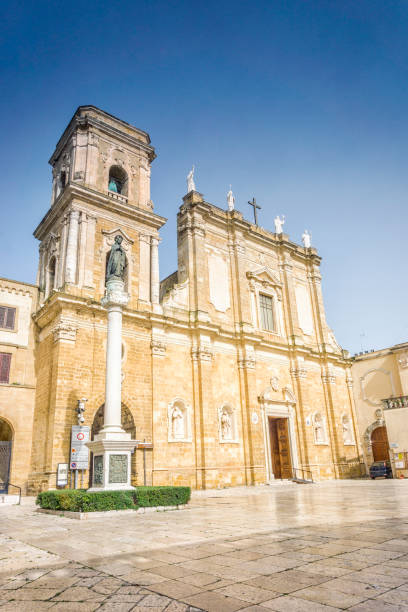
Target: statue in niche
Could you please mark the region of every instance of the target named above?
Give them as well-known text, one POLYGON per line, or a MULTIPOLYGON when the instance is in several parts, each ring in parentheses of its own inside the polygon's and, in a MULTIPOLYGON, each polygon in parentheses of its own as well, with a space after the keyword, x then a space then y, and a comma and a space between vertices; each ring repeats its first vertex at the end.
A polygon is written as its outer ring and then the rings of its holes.
POLYGON ((231 416, 228 410, 223 408, 221 416, 221 434, 223 439, 225 440, 232 439, 232 427, 231 416))
POLYGON ((343 436, 343 440, 344 444, 352 444, 353 442, 353 437, 351 429, 351 423, 349 417, 345 415, 342 419, 343 436))
POLYGON ((176 405, 172 410, 171 419, 172 434, 174 439, 180 439, 184 438, 184 415, 182 410, 176 405))
POLYGON ((188 173, 187 178, 187 193, 190 193, 191 191, 195 191, 196 187, 195 188, 194 175, 194 169, 195 171, 194 164, 190 172, 188 173))
POLYGON ((322 417, 319 413, 315 415, 314 420, 315 439, 316 443, 325 443, 324 425, 322 417))
POLYGON ((281 219, 279 215, 277 215, 274 220, 275 228, 275 233, 278 234, 282 234, 283 232, 283 226, 285 222, 285 214, 284 216, 283 214, 281 219))
POLYGON ((106 270, 106 282, 113 279, 118 279, 123 281, 127 264, 126 255, 121 245, 123 240, 122 236, 119 235, 115 236, 115 241, 112 247, 110 252, 106 270))

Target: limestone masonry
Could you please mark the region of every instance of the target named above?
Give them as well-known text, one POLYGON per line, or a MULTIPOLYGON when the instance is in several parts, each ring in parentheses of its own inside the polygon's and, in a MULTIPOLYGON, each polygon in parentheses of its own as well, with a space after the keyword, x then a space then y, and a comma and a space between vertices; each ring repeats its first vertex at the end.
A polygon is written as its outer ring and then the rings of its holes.
POLYGON ((127 258, 125 289, 131 298, 123 311, 122 376, 122 427, 136 439, 153 443, 153 450, 136 449, 132 456, 132 484, 152 484, 189 485, 197 489, 261 483, 298 474, 307 477, 310 469, 315 479, 343 478, 358 473, 362 456, 354 411, 350 356, 340 348, 326 322, 317 250, 292 243, 286 233, 274 234, 245 220, 239 210, 224 210, 205 201, 195 189, 184 196, 177 218, 178 270, 161 282, 159 278, 159 230, 167 220, 155 213, 150 197, 150 168, 155 156, 148 134, 92 106, 82 106, 77 109, 50 159, 53 178, 51 208, 33 233, 40 243, 38 276, 36 286, 0 279, 0 350, 2 354, 0 396, 0 453, 11 456, 10 481, 32 494, 56 486, 57 464, 69 462, 71 426, 75 424, 77 399, 86 398, 85 422, 96 436, 103 424, 107 313, 100 303, 104 294, 107 257, 118 234, 127 258))

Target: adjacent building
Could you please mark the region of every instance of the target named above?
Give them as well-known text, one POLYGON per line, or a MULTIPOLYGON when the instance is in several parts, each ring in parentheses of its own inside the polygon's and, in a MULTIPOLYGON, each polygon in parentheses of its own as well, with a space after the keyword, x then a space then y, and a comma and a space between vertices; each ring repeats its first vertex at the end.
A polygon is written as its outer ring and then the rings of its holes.
MULTIPOLYGON (((106 264, 115 237, 120 235, 127 258, 125 285, 130 299, 123 316, 122 375, 122 426, 137 439, 152 443, 152 450, 136 449, 132 459, 132 484, 185 485, 202 488, 265 483, 296 474, 317 479, 338 478, 359 474, 362 458, 352 391, 351 357, 340 347, 327 323, 321 288, 320 257, 314 248, 293 243, 285 233, 272 233, 246 220, 231 199, 227 210, 209 203, 194 187, 183 197, 177 216, 178 269, 160 283, 159 268, 159 233, 166 220, 155 211, 150 196, 150 167, 156 155, 147 133, 90 105, 77 109, 50 158, 53 179, 51 207, 34 232, 39 242, 39 272, 36 286, 6 281, 24 301, 25 337, 1 350, 11 354, 9 382, 0 406, 1 440, 11 442, 11 479, 31 493, 56 486, 57 465, 69 461, 71 426, 75 424, 77 400, 86 398, 85 425, 90 425, 93 437, 101 429, 103 418, 107 318, 100 301, 104 293, 106 264)), ((5 308, 18 306, 4 299, 5 308)), ((16 332, 6 329, 4 339, 16 332)), ((3 317, 11 326, 12 314, 3 317)))
POLYGON ((358 425, 361 436, 361 442, 365 461, 368 468, 374 461, 391 461, 394 476, 401 476, 408 477, 408 343, 403 343, 381 350, 361 353, 354 356, 352 369, 354 381, 354 392, 358 425))

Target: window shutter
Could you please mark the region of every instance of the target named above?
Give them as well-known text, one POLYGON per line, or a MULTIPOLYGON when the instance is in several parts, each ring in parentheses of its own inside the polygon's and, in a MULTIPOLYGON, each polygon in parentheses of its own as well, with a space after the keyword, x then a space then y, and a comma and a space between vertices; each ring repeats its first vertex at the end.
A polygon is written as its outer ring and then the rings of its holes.
POLYGON ((5 326, 7 329, 14 329, 15 323, 15 319, 16 309, 14 308, 7 308, 7 310, 5 326))
POLYGON ((4 307, 0 307, 0 327, 4 327, 5 326, 6 314, 7 309, 4 307))
POLYGON ((9 382, 9 378, 11 358, 11 354, 5 353, 0 353, 0 382, 3 383, 7 383, 9 382))

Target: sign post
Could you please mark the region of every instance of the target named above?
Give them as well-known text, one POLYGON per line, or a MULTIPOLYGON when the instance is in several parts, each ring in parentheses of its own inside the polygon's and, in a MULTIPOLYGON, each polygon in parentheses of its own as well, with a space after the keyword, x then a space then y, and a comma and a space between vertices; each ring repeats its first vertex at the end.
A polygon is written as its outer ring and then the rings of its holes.
POLYGON ((57 487, 65 487, 68 483, 68 463, 60 463, 58 464, 57 473, 57 481, 56 483, 57 487))
POLYGON ((89 467, 89 450, 86 444, 90 439, 90 426, 74 425, 71 429, 70 469, 74 472, 75 476, 74 487, 78 489, 78 470, 87 470, 89 467))

